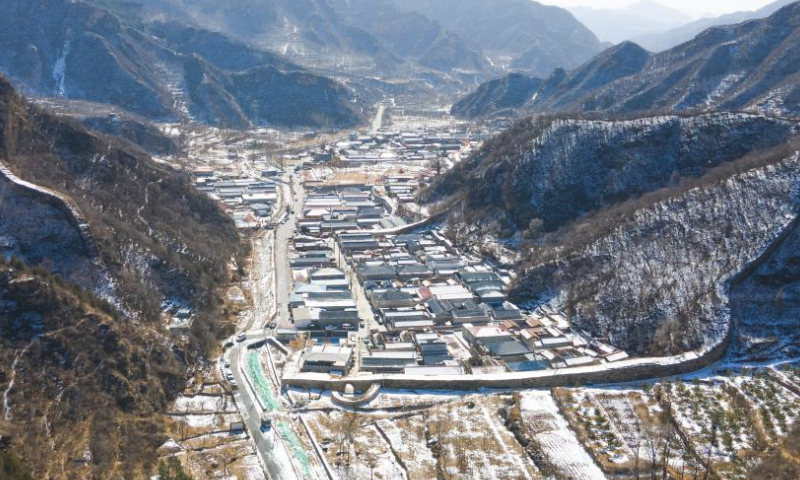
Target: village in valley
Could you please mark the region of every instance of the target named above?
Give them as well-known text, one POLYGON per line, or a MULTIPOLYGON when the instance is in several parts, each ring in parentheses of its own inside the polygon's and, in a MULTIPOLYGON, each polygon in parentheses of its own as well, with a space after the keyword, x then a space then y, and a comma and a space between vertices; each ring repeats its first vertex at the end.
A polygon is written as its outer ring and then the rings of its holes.
MULTIPOLYGON (((194 451, 183 459, 190 471, 213 472, 242 478, 345 478, 349 479, 632 478, 657 472, 657 478, 745 478, 755 443, 778 444, 800 413, 800 383, 796 364, 718 366, 681 377, 682 365, 697 365, 709 352, 694 352, 665 359, 639 359, 577 329, 557 303, 515 304, 509 297, 516 276, 513 255, 488 248, 476 251, 456 243, 442 224, 448 204, 420 206, 416 201, 420 192, 506 125, 501 122, 471 124, 454 120, 443 108, 404 105, 392 98, 381 104, 371 129, 326 136, 268 130, 229 134, 212 128, 189 137, 191 166, 196 185, 224 208, 255 247, 246 283, 230 287, 229 299, 241 318, 222 358, 179 401, 172 415, 174 437, 161 449, 164 456, 194 451)), ((192 321, 191 313, 171 307, 164 314, 176 335, 192 321)))

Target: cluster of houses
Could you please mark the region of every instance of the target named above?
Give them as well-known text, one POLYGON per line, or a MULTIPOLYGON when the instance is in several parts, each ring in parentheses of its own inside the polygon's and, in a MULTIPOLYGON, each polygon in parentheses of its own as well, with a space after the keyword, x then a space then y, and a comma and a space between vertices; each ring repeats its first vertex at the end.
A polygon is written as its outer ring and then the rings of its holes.
POLYGON ((266 166, 259 172, 262 178, 255 178, 243 176, 232 170, 223 169, 217 170, 210 167, 199 167, 194 170, 195 185, 198 190, 205 193, 223 206, 225 210, 235 221, 237 228, 244 229, 252 229, 263 227, 269 220, 278 201, 278 186, 273 178, 280 174, 280 170, 266 166))
POLYGON ((383 235, 367 233, 341 233, 336 236, 336 246, 354 272, 379 320, 386 328, 396 331, 411 331, 420 332, 436 328, 450 328, 479 316, 488 322, 495 318, 509 315, 505 310, 511 306, 505 300, 505 290, 512 280, 508 272, 498 273, 480 257, 455 253, 450 242, 435 231, 394 235, 383 235))
POLYGON ((372 187, 364 185, 349 185, 351 186, 320 188, 309 194, 303 207, 302 218, 298 223, 299 230, 306 234, 321 237, 329 237, 337 232, 357 230, 384 229, 396 228, 405 224, 404 219, 389 214, 387 205, 381 197, 375 195, 372 187))
POLYGON ((526 312, 522 319, 509 319, 488 324, 464 324, 459 335, 467 343, 474 358, 480 359, 482 367, 502 366, 509 371, 526 371, 596 365, 628 359, 626 352, 570 331, 570 324, 563 313, 548 311, 540 308, 533 312, 526 312))
MULTIPOLYGON (((292 240, 291 266, 294 280, 290 309, 296 331, 313 340, 301 356, 300 371, 345 376, 359 372, 434 376, 529 371, 595 365, 623 360, 628 354, 573 331, 565 314, 540 307, 532 312, 519 308, 506 298, 515 274, 473 254, 461 251, 437 230, 405 232, 403 221, 392 214, 392 205, 370 185, 320 187, 308 193, 298 224, 298 232, 292 240)), ((342 156, 366 155, 387 148, 394 151, 402 147, 404 154, 433 145, 451 145, 445 136, 396 135, 355 137, 337 151, 342 156)), ((402 173, 384 176, 384 192, 402 202, 413 202, 421 177, 402 173)), ((439 153, 452 150, 433 148, 439 153)))
POLYGON ((361 322, 352 290, 344 272, 332 266, 297 265, 292 258, 292 270, 296 282, 290 300, 291 315, 296 329, 307 333, 313 338, 337 339, 346 338, 349 333, 357 330, 361 322))
POLYGON ((372 165, 379 163, 396 163, 407 164, 417 162, 428 162, 447 157, 451 154, 459 151, 470 142, 468 135, 462 132, 452 134, 448 133, 429 134, 406 132, 387 132, 374 135, 364 135, 352 134, 349 140, 340 142, 335 145, 335 154, 334 159, 341 167, 356 167, 372 165))
POLYGON ((420 177, 416 175, 404 174, 399 174, 395 175, 388 175, 384 177, 384 186, 385 190, 389 196, 395 198, 401 203, 413 203, 416 199, 416 194, 419 190, 421 184, 420 177))
POLYGON ((320 261, 314 261, 308 284, 296 284, 293 309, 297 328, 310 330, 320 343, 336 343, 332 346, 316 345, 306 352, 302 371, 346 375, 353 367, 362 372, 425 375, 456 375, 473 373, 526 371, 602 364, 628 358, 624 352, 572 332, 565 314, 540 308, 534 312, 523 311, 505 298, 513 275, 476 256, 458 252, 447 238, 435 231, 392 235, 365 231, 338 231, 326 240, 300 237, 299 247, 316 248, 334 242, 333 249, 312 252, 320 261), (378 324, 366 332, 364 346, 342 346, 366 321, 378 324), (362 289, 374 317, 362 318, 352 292, 354 288, 362 289), (335 282, 336 293, 314 286, 314 282, 335 282), (354 348, 364 348, 357 361, 341 355, 352 355, 354 348))
POLYGON ((360 367, 362 371, 374 373, 397 373, 423 375, 459 375, 464 373, 464 366, 451 354, 447 343, 442 334, 437 332, 401 331, 393 331, 377 332, 370 336, 369 349, 368 354, 362 355, 360 367))

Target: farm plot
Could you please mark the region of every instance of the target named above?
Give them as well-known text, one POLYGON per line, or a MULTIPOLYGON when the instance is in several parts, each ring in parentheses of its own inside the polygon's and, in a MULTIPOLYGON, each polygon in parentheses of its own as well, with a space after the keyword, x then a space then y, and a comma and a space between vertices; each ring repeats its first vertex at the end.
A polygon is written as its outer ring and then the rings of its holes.
POLYGON ((195 437, 188 438, 180 442, 180 445, 187 450, 198 451, 223 447, 233 442, 242 441, 249 441, 248 436, 244 433, 220 432, 222 433, 217 433, 207 434, 195 437))
POLYGON ((527 391, 520 394, 518 404, 521 434, 530 440, 529 447, 540 460, 540 467, 549 478, 551 476, 590 480, 606 478, 602 471, 593 461, 568 425, 549 391, 527 391))
POLYGON ((460 400, 464 396, 454 392, 431 392, 421 393, 397 391, 382 391, 373 401, 368 404, 366 408, 371 409, 403 410, 410 411, 460 400))
POLYGON ((422 413, 410 416, 401 416, 391 419, 384 419, 376 421, 376 426, 380 429, 400 460, 406 467, 408 480, 425 480, 437 477, 437 462, 429 445, 426 436, 426 425, 422 413))
POLYGON ((434 451, 437 458, 440 471, 444 472, 445 478, 490 479, 498 478, 513 479, 527 479, 540 477, 538 470, 514 436, 505 426, 498 412, 507 407, 508 397, 493 396, 468 398, 461 402, 453 403, 432 409, 428 419, 431 438, 438 446, 434 451))
POLYGON ((175 402, 171 411, 168 415, 167 429, 174 437, 182 440, 213 433, 229 431, 232 423, 242 421, 231 396, 224 394, 216 395, 200 394, 191 396, 181 396, 175 402))
POLYGON ((778 378, 795 392, 800 392, 800 363, 787 363, 771 371, 770 374, 778 378))
POLYGON ((307 417, 309 425, 325 454, 329 463, 336 471, 338 478, 345 480, 371 478, 377 480, 407 479, 404 468, 378 430, 369 416, 353 412, 335 411, 328 415, 320 413, 311 413, 307 417))
POLYGON ((720 478, 733 479, 746 478, 746 472, 757 462, 760 455, 768 445, 761 426, 750 405, 742 395, 735 394, 723 378, 716 381, 704 384, 700 381, 657 384, 655 389, 663 404, 667 405, 679 429, 690 443, 701 464, 692 466, 692 476, 695 470, 702 472, 706 470, 720 478))
POLYGON ((762 373, 757 372, 753 376, 734 376, 727 380, 735 390, 731 393, 743 395, 757 413, 765 434, 772 444, 777 444, 783 436, 787 434, 800 415, 800 398, 762 373))
POLYGON ((163 455, 176 456, 181 459, 185 469, 195 478, 236 478, 244 480, 267 480, 260 465, 254 449, 247 438, 242 436, 231 439, 219 445, 185 451, 182 447, 172 441, 166 444, 159 450, 163 455))
POLYGON ((437 463, 437 469, 445 479, 525 479, 542 478, 540 473, 511 431, 507 429, 499 411, 508 409, 512 403, 510 396, 476 396, 432 408, 422 416, 427 428, 426 436, 431 444, 437 463))
POLYGON ((223 394, 201 394, 193 396, 181 396, 176 400, 171 413, 176 414, 184 414, 188 413, 201 414, 216 412, 221 413, 233 413, 237 412, 236 406, 232 396, 223 394))
POLYGON ((691 454, 684 446, 672 422, 655 399, 641 390, 595 389, 580 389, 576 390, 556 389, 553 394, 570 425, 590 454, 606 473, 616 475, 642 475, 657 472, 659 478, 678 478, 691 454))
POLYGON ((337 468, 341 478, 369 478, 423 480, 438 478, 447 480, 518 479, 534 479, 542 477, 524 449, 506 427, 500 411, 509 407, 510 396, 470 396, 439 404, 415 412, 392 414, 382 411, 363 413, 337 411, 330 415, 315 412, 307 417, 331 464, 337 468))

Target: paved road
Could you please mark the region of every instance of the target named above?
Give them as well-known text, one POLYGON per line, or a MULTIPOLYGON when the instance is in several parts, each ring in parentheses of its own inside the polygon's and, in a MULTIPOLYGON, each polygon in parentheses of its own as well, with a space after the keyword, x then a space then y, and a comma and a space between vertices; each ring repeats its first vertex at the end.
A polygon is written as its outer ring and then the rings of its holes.
POLYGON ((371 129, 371 133, 374 135, 378 133, 382 127, 383 122, 383 118, 386 107, 384 104, 378 106, 375 118, 373 120, 371 129))
POLYGON ((230 348, 227 355, 231 365, 231 371, 239 387, 234 396, 248 431, 259 453, 267 468, 267 472, 270 478, 276 480, 291 480, 297 478, 291 464, 286 465, 284 456, 274 454, 279 449, 285 449, 285 447, 276 436, 274 428, 265 433, 261 431, 260 410, 246 380, 240 371, 239 364, 241 356, 246 353, 246 345, 242 343, 230 348))
POLYGON ((278 321, 279 326, 290 327, 291 323, 289 313, 289 301, 293 282, 289 260, 290 251, 289 246, 298 222, 298 215, 300 214, 305 201, 305 190, 300 181, 299 176, 292 173, 290 176, 291 200, 288 204, 289 215, 287 220, 276 228, 275 235, 276 261, 276 273, 277 300, 280 304, 278 321))
MULTIPOLYGON (((225 355, 229 362, 231 371, 238 385, 235 395, 236 402, 253 442, 266 466, 269 477, 275 480, 295 480, 297 476, 284 442, 276 436, 274 428, 265 433, 261 431, 261 410, 255 395, 240 368, 240 363, 247 351, 246 345, 266 338, 269 330, 261 328, 273 306, 272 289, 277 290, 277 300, 280 304, 279 313, 279 325, 290 325, 288 305, 292 282, 289 261, 289 241, 294 234, 297 223, 297 214, 304 201, 304 191, 295 175, 291 173, 290 180, 291 193, 287 201, 289 215, 286 221, 267 234, 275 237, 256 242, 256 247, 263 250, 256 253, 257 263, 253 266, 259 270, 253 277, 253 293, 259 298, 254 298, 254 316, 260 317, 248 322, 245 332, 246 340, 229 348, 225 355), (275 269, 275 284, 273 284, 273 269, 275 269), (275 261, 274 266, 272 252, 273 248, 275 261)), ((290 192, 288 187, 284 192, 290 192)))

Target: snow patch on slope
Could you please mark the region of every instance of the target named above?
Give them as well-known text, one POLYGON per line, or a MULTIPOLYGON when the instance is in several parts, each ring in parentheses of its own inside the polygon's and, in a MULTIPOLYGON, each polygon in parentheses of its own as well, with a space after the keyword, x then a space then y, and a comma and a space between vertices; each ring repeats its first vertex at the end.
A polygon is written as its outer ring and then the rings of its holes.
POLYGON ((57 87, 57 96, 66 97, 66 87, 65 83, 66 75, 66 59, 70 51, 70 41, 66 40, 63 46, 61 55, 54 64, 52 75, 57 87))

